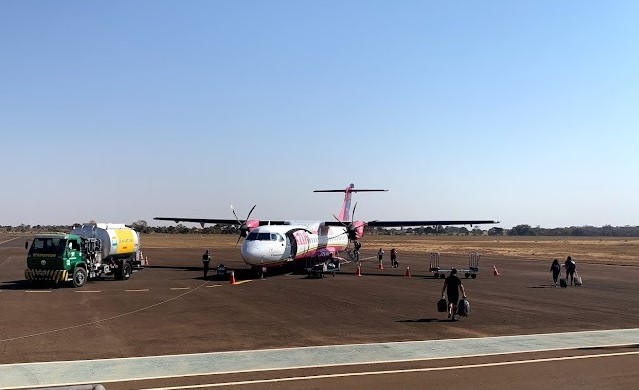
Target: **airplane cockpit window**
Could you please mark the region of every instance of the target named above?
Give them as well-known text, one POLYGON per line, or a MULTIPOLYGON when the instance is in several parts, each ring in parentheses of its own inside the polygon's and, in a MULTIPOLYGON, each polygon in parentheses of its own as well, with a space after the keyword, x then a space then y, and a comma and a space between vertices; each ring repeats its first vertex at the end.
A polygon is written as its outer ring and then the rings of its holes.
POLYGON ((253 232, 248 235, 246 239, 250 241, 256 241, 254 240, 261 241, 277 241, 277 234, 271 233, 259 233, 253 232))

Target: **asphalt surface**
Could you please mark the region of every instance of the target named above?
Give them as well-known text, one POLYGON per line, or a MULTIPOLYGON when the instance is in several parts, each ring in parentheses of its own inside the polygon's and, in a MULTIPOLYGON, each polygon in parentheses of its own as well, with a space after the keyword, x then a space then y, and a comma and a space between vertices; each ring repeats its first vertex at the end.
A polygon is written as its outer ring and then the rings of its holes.
MULTIPOLYGON (((355 277, 355 264, 345 264, 338 276, 321 279, 308 279, 303 275, 270 275, 264 280, 251 280, 237 248, 214 252, 212 266, 222 262, 237 270, 238 285, 230 285, 227 280, 202 277, 200 257, 202 250, 145 249, 151 265, 135 274, 127 281, 102 280, 89 283, 81 289, 59 286, 34 288, 24 281, 25 248, 23 238, 0 244, 0 364, 202 353, 273 348, 428 340, 615 329, 639 328, 639 312, 637 306, 639 268, 577 263, 578 271, 585 281, 582 287, 553 288, 549 270, 550 262, 481 257, 479 277, 463 280, 472 309, 470 317, 451 323, 435 308, 444 282, 427 272, 429 255, 399 255, 400 268, 379 270, 372 250, 363 250, 363 277, 355 277), (410 266, 412 277, 405 278, 406 266, 410 266), (493 276, 493 264, 501 276, 493 276)), ((462 368, 452 370, 403 372, 271 382, 245 383, 246 375, 231 375, 239 388, 423 388, 426 382, 430 388, 442 388, 451 384, 461 388, 506 388, 515 384, 522 388, 546 388, 552 384, 561 388, 631 388, 628 383, 639 383, 639 374, 633 369, 639 362, 636 354, 583 359, 462 368)), ((424 363, 394 364, 381 367, 366 367, 365 372, 425 368, 424 363)), ((440 265, 467 268, 468 259, 443 255, 440 265)), ((495 357, 446 360, 451 367, 488 362, 495 357)), ((107 383, 107 388, 139 388, 165 386, 156 383, 107 383)), ((186 379, 179 384, 207 384, 207 376, 186 379)), ((520 359, 526 361, 547 355, 530 353, 520 359)), ((276 372, 268 372, 267 379, 277 378, 276 372)), ((317 369, 318 375, 335 372, 317 369)), ((287 372, 285 376, 298 376, 299 372, 287 372)))

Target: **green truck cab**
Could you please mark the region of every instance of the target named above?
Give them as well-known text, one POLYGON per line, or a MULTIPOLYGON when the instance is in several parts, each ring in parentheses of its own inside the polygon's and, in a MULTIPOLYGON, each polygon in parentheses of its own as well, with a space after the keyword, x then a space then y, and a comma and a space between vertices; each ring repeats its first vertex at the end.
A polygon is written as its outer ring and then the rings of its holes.
POLYGON ((108 257, 103 259, 101 255, 101 241, 96 238, 87 238, 76 234, 55 233, 51 234, 42 234, 35 236, 28 252, 25 276, 27 280, 35 281, 72 282, 74 287, 83 287, 88 279, 114 274, 116 279, 124 280, 129 279, 132 272, 132 265, 128 258, 122 258, 108 257))

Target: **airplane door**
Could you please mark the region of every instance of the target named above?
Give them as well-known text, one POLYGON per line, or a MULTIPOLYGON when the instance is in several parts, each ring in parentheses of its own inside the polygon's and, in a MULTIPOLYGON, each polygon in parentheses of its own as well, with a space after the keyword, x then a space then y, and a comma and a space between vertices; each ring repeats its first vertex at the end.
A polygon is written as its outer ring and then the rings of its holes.
POLYGON ((290 254, 293 259, 296 257, 297 251, 297 242, 293 234, 293 231, 290 231, 286 233, 286 250, 288 250, 290 254))

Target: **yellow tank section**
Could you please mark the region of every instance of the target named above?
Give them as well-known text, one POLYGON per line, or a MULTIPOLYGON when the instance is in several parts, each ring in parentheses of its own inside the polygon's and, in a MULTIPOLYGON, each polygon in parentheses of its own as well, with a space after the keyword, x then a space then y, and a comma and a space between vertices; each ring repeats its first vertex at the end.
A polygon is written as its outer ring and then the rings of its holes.
POLYGON ((114 229, 114 232, 117 238, 117 248, 114 254, 120 255, 135 252, 136 246, 136 242, 137 234, 133 230, 129 229, 114 229))

